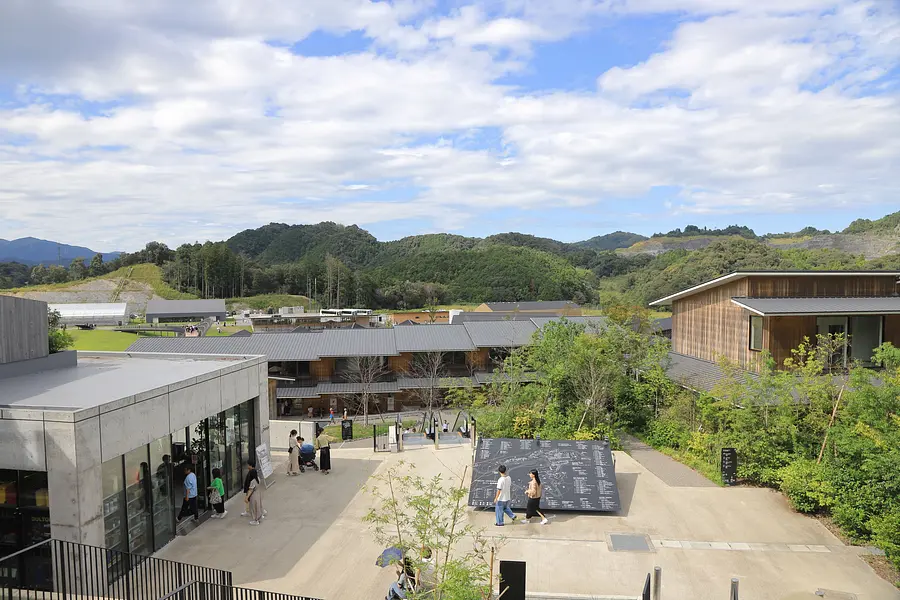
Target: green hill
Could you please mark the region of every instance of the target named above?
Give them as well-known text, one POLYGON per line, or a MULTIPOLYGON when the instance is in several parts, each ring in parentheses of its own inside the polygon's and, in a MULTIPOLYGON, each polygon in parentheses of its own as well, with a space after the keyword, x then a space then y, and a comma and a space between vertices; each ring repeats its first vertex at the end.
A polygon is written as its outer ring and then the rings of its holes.
POLYGON ((900 233, 900 211, 898 211, 876 220, 862 219, 858 219, 853 222, 842 232, 846 234, 871 233, 889 233, 893 232, 900 233))
POLYGON ((642 235, 623 231, 617 231, 612 233, 594 237, 584 241, 574 244, 579 247, 596 250, 615 250, 629 247, 648 238, 642 235))

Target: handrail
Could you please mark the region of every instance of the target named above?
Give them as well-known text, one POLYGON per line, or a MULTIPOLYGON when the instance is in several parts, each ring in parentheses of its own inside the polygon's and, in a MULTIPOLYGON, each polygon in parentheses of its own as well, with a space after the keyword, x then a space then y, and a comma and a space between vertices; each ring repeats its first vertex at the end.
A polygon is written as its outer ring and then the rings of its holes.
POLYGON ((195 584, 200 583, 198 580, 193 580, 189 582, 180 586, 171 592, 157 599, 158 600, 166 600, 171 597, 186 590, 189 587, 195 584))
POLYGON ((14 553, 0 557, 0 563, 32 550, 43 545, 51 543, 53 541, 52 537, 47 539, 33 545, 17 551, 14 553))

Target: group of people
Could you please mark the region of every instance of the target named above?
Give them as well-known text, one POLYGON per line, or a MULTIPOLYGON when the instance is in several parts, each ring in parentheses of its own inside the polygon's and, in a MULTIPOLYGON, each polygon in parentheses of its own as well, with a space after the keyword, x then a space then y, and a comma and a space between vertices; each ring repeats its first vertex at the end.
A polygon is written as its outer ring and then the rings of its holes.
MULTIPOLYGON (((250 517, 250 525, 259 525, 266 513, 262 503, 262 492, 255 459, 251 457, 248 461, 247 473, 244 480, 243 488, 245 508, 241 515, 250 517)), ((177 516, 177 522, 192 515, 194 521, 199 521, 198 490, 197 478, 192 465, 188 464, 184 466, 185 476, 183 484, 184 494, 181 510, 177 516)), ((225 507, 225 491, 220 468, 214 468, 211 473, 213 478, 207 489, 208 504, 213 507, 215 513, 211 518, 225 518, 227 514, 225 507)))
MULTIPOLYGON (((497 489, 494 500, 495 506, 496 526, 504 526, 506 514, 513 522, 517 522, 517 517, 510 507, 512 487, 512 482, 505 465, 499 465, 498 470, 499 476, 496 487, 497 489)), ((538 471, 534 469, 529 472, 529 483, 525 493, 527 498, 526 511, 524 522, 529 523, 532 517, 540 516, 542 526, 550 522, 540 510, 540 502, 542 494, 542 487, 538 471)))
POLYGON ((391 585, 385 600, 404 600, 411 591, 420 593, 432 591, 436 586, 436 571, 432 551, 426 547, 421 551, 421 567, 416 569, 408 556, 404 557, 402 561, 395 563, 397 578, 391 585))
POLYGON ((335 440, 321 429, 313 444, 308 443, 303 437, 298 435, 297 430, 291 430, 289 435, 288 446, 289 457, 287 471, 288 476, 294 476, 304 471, 306 467, 310 466, 326 475, 330 473, 331 468, 330 449, 330 443, 335 440), (315 457, 317 450, 319 455, 319 465, 315 465, 315 457))

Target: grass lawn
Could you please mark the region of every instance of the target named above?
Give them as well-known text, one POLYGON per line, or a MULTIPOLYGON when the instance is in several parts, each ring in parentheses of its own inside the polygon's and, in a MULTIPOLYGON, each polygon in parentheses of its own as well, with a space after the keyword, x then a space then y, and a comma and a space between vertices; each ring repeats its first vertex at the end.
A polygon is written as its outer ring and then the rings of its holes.
POLYGON ((133 334, 108 330, 90 330, 68 329, 67 332, 72 336, 75 341, 71 349, 85 351, 124 351, 133 343, 137 340, 137 336, 133 334))

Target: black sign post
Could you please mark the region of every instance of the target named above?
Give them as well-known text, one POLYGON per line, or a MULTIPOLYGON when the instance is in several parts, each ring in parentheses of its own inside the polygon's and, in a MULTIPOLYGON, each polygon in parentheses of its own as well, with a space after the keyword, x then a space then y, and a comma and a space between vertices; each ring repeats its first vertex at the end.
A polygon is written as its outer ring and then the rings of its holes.
POLYGON ((510 561, 500 560, 500 585, 499 585, 501 596, 504 600, 525 600, 526 596, 526 563, 523 561, 510 561))
POLYGON ((732 486, 737 484, 737 467, 738 463, 737 452, 735 448, 722 448, 721 453, 721 474, 723 482, 726 485, 732 486))
POLYGON ((353 439, 352 420, 346 419, 341 421, 341 437, 342 441, 348 441, 353 439))

